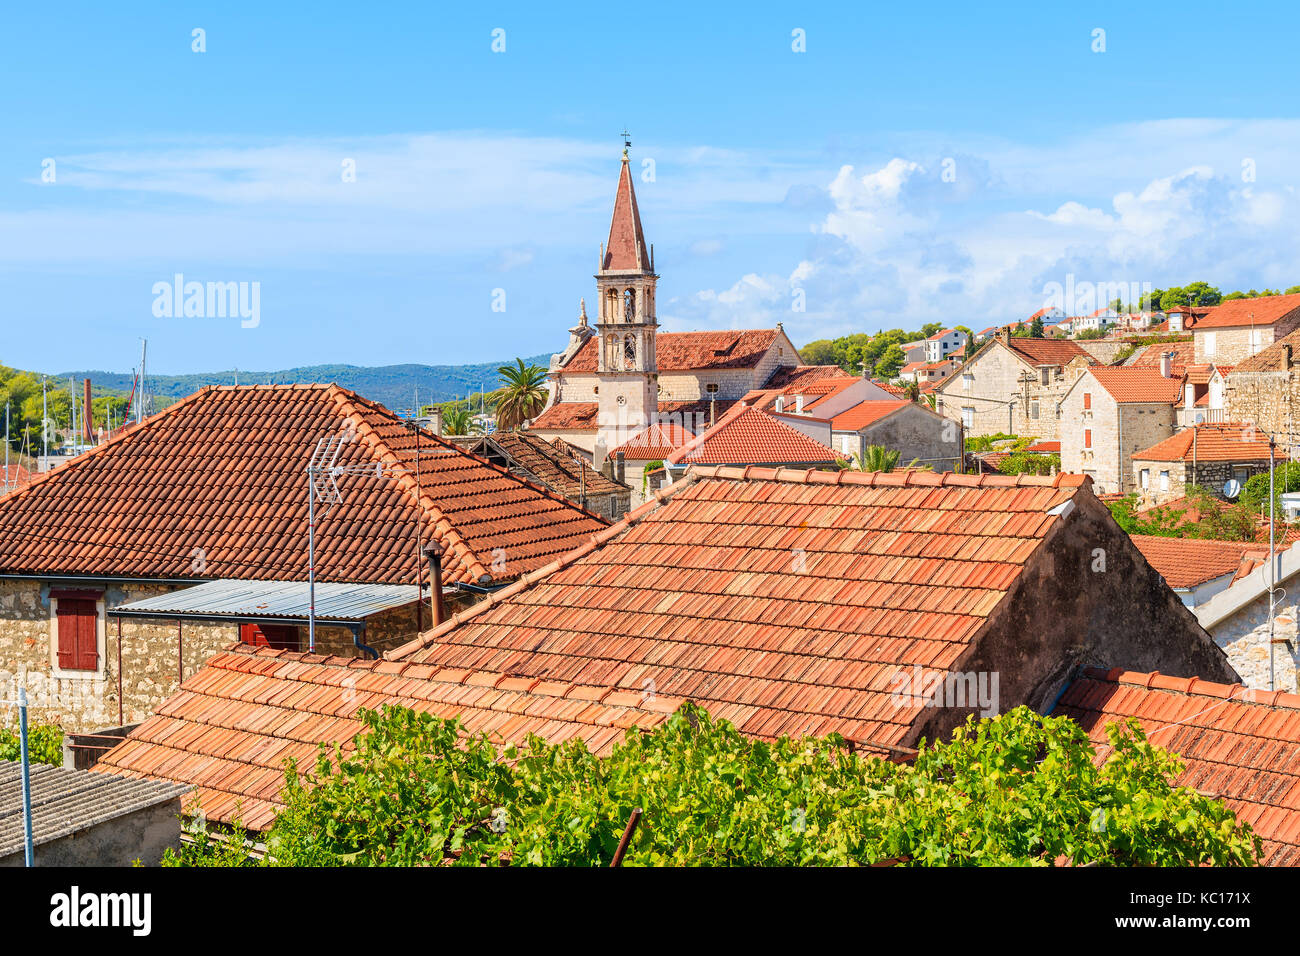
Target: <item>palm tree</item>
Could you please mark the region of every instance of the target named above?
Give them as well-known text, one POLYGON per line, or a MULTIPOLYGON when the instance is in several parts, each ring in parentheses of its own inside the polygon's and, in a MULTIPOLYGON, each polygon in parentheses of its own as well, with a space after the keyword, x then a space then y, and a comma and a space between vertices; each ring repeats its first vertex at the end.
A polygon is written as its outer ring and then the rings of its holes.
POLYGON ((459 436, 468 435, 477 429, 477 425, 469 408, 457 405, 443 407, 443 429, 445 435, 459 436))
POLYGON ((891 472, 897 466, 901 456, 900 452, 896 450, 888 450, 884 446, 870 445, 865 450, 855 455, 855 467, 861 471, 891 472))
POLYGON ((501 430, 515 429, 538 414, 545 405, 548 393, 545 384, 547 371, 539 366, 525 366, 521 359, 516 358, 516 366, 503 366, 498 369, 503 385, 492 394, 496 402, 497 427, 501 430))

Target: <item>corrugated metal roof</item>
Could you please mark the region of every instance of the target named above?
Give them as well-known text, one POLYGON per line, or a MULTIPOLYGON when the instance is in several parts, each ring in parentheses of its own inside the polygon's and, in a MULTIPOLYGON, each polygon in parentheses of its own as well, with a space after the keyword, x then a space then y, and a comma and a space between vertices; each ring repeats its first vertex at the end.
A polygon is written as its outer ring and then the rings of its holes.
MULTIPOLYGON (((198 619, 223 619, 266 618, 307 619, 309 612, 309 588, 306 581, 248 581, 224 579, 205 583, 166 594, 117 606, 106 612, 112 616, 142 616, 159 615, 192 617, 198 619)), ((315 587, 315 613, 318 620, 359 621, 389 609, 414 603, 421 598, 420 589, 412 585, 317 583, 315 587)))
MULTIPOLYGON (((134 779, 33 763, 31 767, 31 790, 34 845, 39 845, 156 804, 176 799, 189 790, 189 786, 161 780, 134 779)), ((20 763, 0 760, 0 858, 22 851, 24 838, 21 792, 21 768, 20 763)))

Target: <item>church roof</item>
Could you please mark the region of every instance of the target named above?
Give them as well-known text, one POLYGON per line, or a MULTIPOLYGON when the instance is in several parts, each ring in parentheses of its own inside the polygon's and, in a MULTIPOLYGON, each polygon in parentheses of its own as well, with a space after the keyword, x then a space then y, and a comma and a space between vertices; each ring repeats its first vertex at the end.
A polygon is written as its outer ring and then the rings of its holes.
POLYGON ((648 271, 650 267, 650 258, 647 251, 630 171, 629 161, 625 154, 622 162, 608 241, 601 267, 603 271, 648 271))
MULTIPOLYGON (((775 329, 687 332, 659 332, 656 336, 656 364, 660 372, 706 371, 756 367, 776 340, 779 332, 775 329)), ((564 372, 597 372, 599 341, 594 335, 586 341, 564 368, 564 372)))

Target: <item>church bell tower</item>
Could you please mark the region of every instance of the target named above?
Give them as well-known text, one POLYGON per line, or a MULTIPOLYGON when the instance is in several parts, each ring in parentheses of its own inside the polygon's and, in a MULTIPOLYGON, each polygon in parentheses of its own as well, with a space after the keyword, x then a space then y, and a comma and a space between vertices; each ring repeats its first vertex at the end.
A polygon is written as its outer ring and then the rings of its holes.
POLYGON ((625 143, 608 240, 601 248, 599 268, 596 274, 597 292, 598 371, 599 375, 598 406, 597 457, 625 442, 658 419, 658 393, 656 349, 657 318, 655 300, 657 276, 654 271, 653 247, 647 248, 637 206, 628 156, 629 141, 625 143))

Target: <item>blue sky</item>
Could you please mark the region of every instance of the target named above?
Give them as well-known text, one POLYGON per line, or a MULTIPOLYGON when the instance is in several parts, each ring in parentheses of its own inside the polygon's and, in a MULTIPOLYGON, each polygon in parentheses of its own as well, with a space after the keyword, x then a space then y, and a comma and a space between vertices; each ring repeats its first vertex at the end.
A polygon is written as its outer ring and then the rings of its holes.
POLYGON ((983 326, 1034 311, 1048 282, 1181 284, 1202 277, 1227 289, 1300 284, 1300 137, 1293 53, 1300 16, 1293 5, 1026 4, 979 11, 970 5, 742 4, 457 5, 316 3, 61 5, 58 17, 35 5, 10 6, 0 36, 0 291, 8 318, 0 362, 44 370, 130 367, 147 336, 156 372, 278 368, 319 362, 459 364, 562 349, 608 225, 623 125, 631 129, 642 215, 660 270, 660 320, 666 328, 759 327, 782 321, 796 340, 937 321, 983 326), (155 317, 153 285, 178 273, 197 281, 260 283, 259 324, 245 329, 237 318, 155 317), (191 51, 193 29, 205 30, 206 53, 191 51), (505 29, 505 52, 491 51, 493 29, 505 29), (804 30, 807 52, 792 51, 793 30, 804 30), (55 182, 41 182, 44 160, 54 160, 55 182), (341 167, 355 160, 356 182, 343 182, 341 167), (496 289, 505 290, 505 312, 491 310, 496 289))

